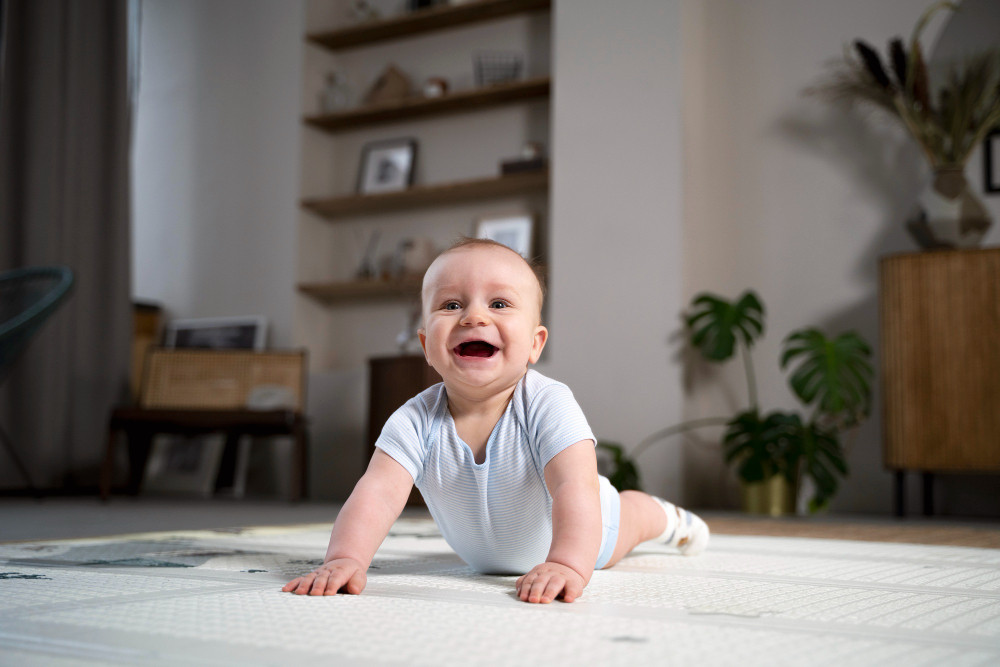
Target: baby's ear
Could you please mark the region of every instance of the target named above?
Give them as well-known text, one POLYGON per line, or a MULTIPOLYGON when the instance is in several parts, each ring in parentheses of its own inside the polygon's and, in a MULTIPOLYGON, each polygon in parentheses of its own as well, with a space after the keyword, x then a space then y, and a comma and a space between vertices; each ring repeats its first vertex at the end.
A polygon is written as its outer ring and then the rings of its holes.
POLYGON ((417 331, 418 338, 425 356, 426 358, 426 330, 420 327, 417 331))
POLYGON ((532 364, 536 363, 547 341, 548 331, 546 327, 539 325, 535 330, 532 345, 531 352, 529 356, 529 363, 532 364))

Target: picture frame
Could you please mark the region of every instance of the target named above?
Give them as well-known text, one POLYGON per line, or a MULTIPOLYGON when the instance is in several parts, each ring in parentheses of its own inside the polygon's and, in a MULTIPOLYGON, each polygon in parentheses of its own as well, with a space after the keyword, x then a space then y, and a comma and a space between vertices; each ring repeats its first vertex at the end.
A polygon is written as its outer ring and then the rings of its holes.
POLYGON ((417 143, 415 139, 408 137, 369 142, 363 147, 358 175, 357 190, 358 194, 376 194, 403 191, 412 186, 417 154, 417 143))
POLYGON ((226 444, 225 437, 221 435, 193 436, 189 437, 158 435, 154 439, 144 474, 142 491, 144 495, 179 495, 206 498, 213 496, 226 444))
MULTIPOLYGON (((145 472, 144 493, 155 495, 191 495, 204 498, 213 496, 224 458, 227 454, 225 437, 217 434, 188 436, 157 435, 153 441, 145 472)), ((240 349, 264 350, 266 346, 267 320, 264 316, 235 316, 231 317, 183 319, 170 321, 165 329, 164 346, 170 348, 240 349)), ((232 492, 233 497, 242 497, 245 489, 250 445, 250 438, 242 437, 236 447, 236 451, 228 454, 234 465, 232 492)))
POLYGON ((171 320, 165 331, 164 346, 172 348, 243 349, 264 350, 266 345, 267 321, 264 316, 237 316, 230 317, 171 320))
POLYGON ((512 213, 514 214, 498 215, 484 217, 477 220, 474 232, 476 238, 493 240, 510 248, 529 261, 534 256, 534 237, 535 219, 532 214, 524 213, 512 213))
POLYGON ((992 130, 986 137, 983 146, 983 186, 986 193, 1000 193, 1000 128, 992 130))

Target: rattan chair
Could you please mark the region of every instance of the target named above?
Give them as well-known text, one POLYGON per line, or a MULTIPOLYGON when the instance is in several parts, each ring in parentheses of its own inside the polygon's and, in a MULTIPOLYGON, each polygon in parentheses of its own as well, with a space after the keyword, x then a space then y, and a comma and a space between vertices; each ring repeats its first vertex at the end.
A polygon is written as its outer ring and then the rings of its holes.
POLYGON ((135 494, 139 492, 154 436, 159 433, 185 435, 223 433, 233 442, 241 436, 289 436, 293 440, 291 500, 296 501, 305 497, 308 437, 307 422, 304 413, 306 382, 306 351, 273 351, 182 349, 156 348, 148 354, 143 369, 138 406, 123 406, 114 409, 110 415, 108 439, 100 489, 101 497, 106 500, 111 493, 116 444, 122 431, 127 437, 129 468, 128 493, 135 494), (281 389, 291 403, 281 405, 252 407, 250 396, 261 388, 281 389))
MULTIPOLYGON (((74 283, 73 272, 65 266, 20 268, 0 274, 0 383, 4 382, 12 369, 15 361, 44 322, 58 307, 68 295, 74 283)), ((0 424, 0 440, 31 490, 36 490, 28 471, 18 456, 8 434, 0 424)))

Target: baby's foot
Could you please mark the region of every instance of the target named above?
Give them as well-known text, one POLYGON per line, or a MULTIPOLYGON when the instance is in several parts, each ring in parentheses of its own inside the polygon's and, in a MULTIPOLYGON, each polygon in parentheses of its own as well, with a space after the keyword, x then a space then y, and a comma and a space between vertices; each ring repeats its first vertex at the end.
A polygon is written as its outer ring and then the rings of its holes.
POLYGON ((667 518, 666 529, 655 541, 671 546, 677 547, 681 554, 691 556, 701 553, 708 545, 710 534, 708 526, 700 517, 689 511, 674 505, 658 497, 652 496, 663 508, 667 518))

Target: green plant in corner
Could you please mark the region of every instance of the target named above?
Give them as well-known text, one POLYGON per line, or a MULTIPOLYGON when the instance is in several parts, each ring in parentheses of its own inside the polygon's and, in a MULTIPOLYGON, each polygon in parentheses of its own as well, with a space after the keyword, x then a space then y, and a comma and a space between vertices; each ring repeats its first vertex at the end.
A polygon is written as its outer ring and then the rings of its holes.
POLYGON ((620 491, 635 489, 641 489, 639 473, 635 464, 626 454, 621 444, 615 442, 599 441, 597 446, 609 452, 611 456, 611 471, 608 475, 608 479, 615 488, 620 491))
POLYGON ((837 491, 839 481, 848 471, 840 434, 857 426, 870 413, 872 369, 870 362, 871 348, 858 333, 848 332, 829 339, 815 327, 794 331, 784 339, 780 367, 790 371, 789 385, 808 413, 805 417, 796 412, 773 411, 763 414, 758 405, 756 383, 750 352, 753 345, 764 333, 764 307, 755 292, 747 291, 735 301, 705 293, 695 296, 685 320, 692 344, 708 362, 719 363, 729 360, 739 350, 743 359, 747 382, 749 407, 730 418, 713 417, 689 421, 666 428, 648 437, 634 449, 630 458, 619 449, 615 460, 636 470, 634 459, 647 448, 673 435, 710 425, 726 425, 723 446, 725 460, 732 465, 741 481, 748 485, 767 482, 780 474, 794 489, 803 477, 811 478, 815 491, 809 503, 811 512, 825 508, 837 491))

